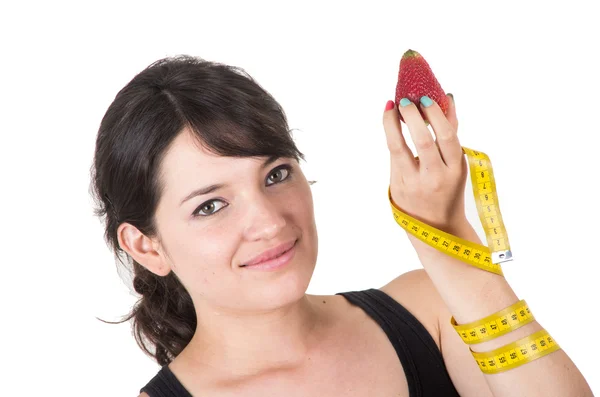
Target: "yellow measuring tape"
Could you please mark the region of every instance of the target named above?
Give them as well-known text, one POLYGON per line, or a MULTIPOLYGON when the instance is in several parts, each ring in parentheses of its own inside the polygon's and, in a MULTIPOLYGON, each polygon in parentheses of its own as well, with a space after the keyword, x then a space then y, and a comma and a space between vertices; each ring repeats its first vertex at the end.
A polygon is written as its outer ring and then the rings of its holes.
POLYGON ((440 230, 424 223, 404 213, 393 204, 389 188, 388 194, 394 217, 397 223, 406 230, 429 245, 466 263, 484 270, 503 275, 500 263, 512 260, 512 255, 507 234, 500 211, 491 161, 485 153, 462 147, 463 151, 468 157, 474 196, 480 220, 484 228, 489 247, 468 241, 440 230))
POLYGON ((482 371, 487 374, 492 374, 506 371, 549 354, 560 349, 560 347, 548 333, 543 329, 535 333, 519 340, 492 351, 483 353, 472 353, 482 371))
POLYGON ((468 324, 458 325, 452 316, 451 323, 466 344, 475 344, 485 342, 508 333, 536 320, 535 319, 524 299, 515 304, 497 313, 495 313, 487 317, 468 324))
MULTIPOLYGON (((474 197, 480 221, 484 228, 488 246, 484 246, 458 237, 426 224, 404 213, 393 203, 390 189, 388 189, 388 196, 395 220, 405 230, 432 247, 440 251, 477 268, 503 276, 500 264, 513 259, 508 237, 500 211, 499 203, 491 161, 485 153, 462 147, 463 153, 467 155, 474 197)), ((541 357, 560 348, 544 329, 525 338, 490 352, 478 353, 471 351, 482 371, 489 374, 505 371, 541 357)), ((526 302, 523 300, 511 306, 487 317, 468 324, 458 325, 452 316, 451 323, 466 344, 482 343, 508 333, 535 320, 526 302)))

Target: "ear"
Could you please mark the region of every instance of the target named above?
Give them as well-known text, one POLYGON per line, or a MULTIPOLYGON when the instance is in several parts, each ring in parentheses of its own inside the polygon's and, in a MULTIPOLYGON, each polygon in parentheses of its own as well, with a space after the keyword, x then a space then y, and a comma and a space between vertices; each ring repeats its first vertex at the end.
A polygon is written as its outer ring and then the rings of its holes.
POLYGON ((125 251, 137 262, 153 273, 159 276, 165 276, 169 274, 171 268, 158 242, 154 239, 149 238, 142 233, 134 226, 128 223, 122 223, 118 228, 117 233, 118 241, 121 248, 125 251))

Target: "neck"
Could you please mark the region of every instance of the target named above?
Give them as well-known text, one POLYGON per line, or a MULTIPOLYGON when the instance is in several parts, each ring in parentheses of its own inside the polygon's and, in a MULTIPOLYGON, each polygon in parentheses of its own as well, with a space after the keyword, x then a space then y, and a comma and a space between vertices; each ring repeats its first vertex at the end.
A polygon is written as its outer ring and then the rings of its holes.
POLYGON ((196 362, 216 368, 221 368, 232 374, 243 376, 263 373, 268 370, 288 368, 296 368, 303 364, 318 341, 316 335, 320 324, 318 306, 313 305, 308 296, 304 295, 301 299, 286 306, 271 311, 255 312, 240 312, 204 304, 197 308, 197 328, 194 336, 186 349, 189 357, 196 362))

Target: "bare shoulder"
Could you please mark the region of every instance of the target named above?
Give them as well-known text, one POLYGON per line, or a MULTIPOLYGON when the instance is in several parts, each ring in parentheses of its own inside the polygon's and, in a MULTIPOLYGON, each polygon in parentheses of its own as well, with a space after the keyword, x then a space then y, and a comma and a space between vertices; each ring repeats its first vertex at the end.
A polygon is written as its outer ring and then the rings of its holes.
POLYGON ((425 314, 431 314, 435 315, 433 308, 439 308, 443 303, 442 299, 429 276, 424 269, 416 269, 402 274, 379 289, 384 292, 402 304, 406 304, 412 307, 421 309, 425 309, 425 314))
POLYGON ((143 392, 137 397, 150 397, 147 393, 143 392))
POLYGON ((438 346, 441 347, 440 336, 440 329, 439 325, 440 311, 445 310, 445 304, 427 273, 424 269, 417 269, 405 273, 397 277, 379 289, 384 292, 402 305, 421 322, 431 335, 438 346))
POLYGON ((450 324, 451 313, 424 268, 403 273, 380 289, 385 292, 411 312, 424 326, 429 332, 440 349, 452 381, 461 395, 491 396, 492 394, 484 377, 473 359, 468 347, 461 339, 450 324), (440 319, 445 320, 441 324, 440 319))

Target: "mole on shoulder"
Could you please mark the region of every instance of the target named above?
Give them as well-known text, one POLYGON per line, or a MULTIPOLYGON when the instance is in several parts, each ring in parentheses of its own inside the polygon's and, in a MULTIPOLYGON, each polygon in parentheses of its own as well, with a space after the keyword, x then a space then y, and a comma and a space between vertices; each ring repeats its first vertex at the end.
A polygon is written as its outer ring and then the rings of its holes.
POLYGON ((326 302, 324 299, 323 301, 324 305, 326 302))

